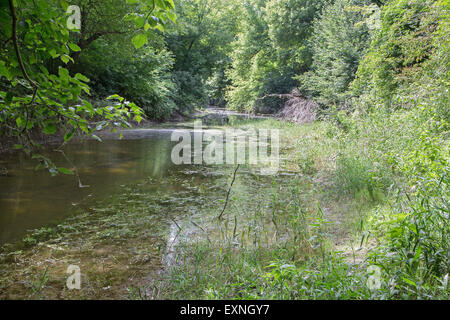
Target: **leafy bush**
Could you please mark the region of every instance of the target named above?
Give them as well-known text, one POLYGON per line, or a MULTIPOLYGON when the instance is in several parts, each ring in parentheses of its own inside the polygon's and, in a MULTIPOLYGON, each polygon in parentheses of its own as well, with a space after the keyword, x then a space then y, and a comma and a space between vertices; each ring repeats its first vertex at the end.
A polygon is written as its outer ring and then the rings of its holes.
POLYGON ((450 216, 450 209, 448 199, 449 168, 447 167, 445 173, 438 179, 431 181, 423 181, 419 189, 412 194, 400 197, 396 202, 397 213, 390 216, 387 221, 381 222, 387 227, 386 237, 387 243, 369 256, 371 260, 382 266, 387 275, 391 293, 395 296, 401 298, 413 298, 426 299, 441 295, 450 296, 450 289, 447 284, 450 271, 450 216))

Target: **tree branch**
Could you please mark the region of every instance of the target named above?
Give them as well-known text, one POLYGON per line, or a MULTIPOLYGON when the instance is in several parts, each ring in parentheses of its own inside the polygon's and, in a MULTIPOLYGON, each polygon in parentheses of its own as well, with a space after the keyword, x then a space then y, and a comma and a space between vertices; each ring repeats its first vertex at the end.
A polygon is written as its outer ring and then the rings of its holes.
POLYGON ((236 174, 240 166, 240 164, 238 164, 234 172, 232 181, 228 190, 224 206, 219 216, 218 217, 219 221, 222 217, 222 216, 224 213, 228 203, 230 193, 234 183, 235 182, 236 174))
POLYGON ((12 34, 11 36, 13 43, 17 59, 21 70, 23 75, 33 88, 33 90, 34 90, 32 99, 29 104, 31 104, 34 102, 38 88, 38 84, 30 78, 30 77, 27 72, 23 63, 18 43, 17 34, 17 18, 15 8, 13 2, 13 0, 9 0, 10 12, 11 12, 12 20, 12 34))
POLYGON ((156 6, 156 2, 157 1, 153 0, 153 5, 152 9, 147 15, 145 19, 145 21, 147 21, 152 12, 155 10, 156 6))
POLYGON ((257 100, 262 100, 269 97, 274 97, 282 99, 283 98, 285 99, 289 99, 295 97, 302 97, 301 93, 296 89, 293 89, 291 93, 285 94, 266 94, 263 96, 256 99, 257 100))

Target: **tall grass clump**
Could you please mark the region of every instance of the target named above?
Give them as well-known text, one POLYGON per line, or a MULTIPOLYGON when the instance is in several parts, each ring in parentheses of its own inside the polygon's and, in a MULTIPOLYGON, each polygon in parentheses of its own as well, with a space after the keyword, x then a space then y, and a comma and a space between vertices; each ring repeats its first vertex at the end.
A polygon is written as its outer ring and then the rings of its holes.
POLYGON ((337 161, 337 165, 335 175, 336 185, 338 194, 345 194, 354 196, 366 192, 369 194, 371 199, 375 199, 374 190, 376 186, 373 179, 372 168, 371 162, 367 159, 358 155, 341 155, 337 161))
POLYGON ((384 245, 377 249, 369 258, 374 262, 382 266, 386 276, 386 282, 393 297, 400 298, 415 298, 426 299, 440 297, 450 297, 450 293, 448 285, 448 276, 450 272, 450 234, 449 215, 450 211, 448 197, 449 171, 447 167, 443 175, 437 179, 423 180, 416 191, 411 194, 405 194, 398 198, 395 204, 395 211, 387 221, 382 222, 386 228, 384 245))

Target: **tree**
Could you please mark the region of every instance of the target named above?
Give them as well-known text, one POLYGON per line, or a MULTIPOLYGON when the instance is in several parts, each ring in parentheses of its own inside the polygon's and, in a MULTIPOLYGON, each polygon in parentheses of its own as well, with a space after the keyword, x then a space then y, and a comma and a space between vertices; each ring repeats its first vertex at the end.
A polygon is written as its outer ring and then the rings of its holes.
POLYGON ((364 21, 364 11, 370 14, 378 10, 374 7, 370 7, 367 11, 367 1, 349 0, 336 0, 334 4, 328 5, 314 23, 313 35, 310 41, 310 45, 313 56, 312 70, 298 77, 302 90, 324 105, 343 105, 351 95, 349 87, 355 76, 359 63, 367 48, 370 35, 368 26, 364 21))
POLYGON ((132 11, 132 7, 127 1, 119 0, 78 0, 71 3, 80 7, 81 17, 81 28, 79 32, 72 34, 72 40, 81 50, 74 51, 71 55, 73 60, 77 61, 80 54, 86 51, 87 48, 96 40, 108 35, 116 35, 125 34, 133 32, 134 25, 131 21, 127 21, 123 18, 132 11))
MULTIPOLYGON (((430 87, 427 92, 445 92, 446 74, 442 72, 445 68, 446 64, 445 60, 441 60, 442 67, 433 66, 429 68, 440 54, 448 52, 448 39, 442 36, 446 27, 437 28, 448 20, 448 2, 429 0, 424 1, 414 0, 409 1, 403 0, 397 0, 386 4, 381 13, 381 22, 372 39, 368 53, 361 62, 357 73, 357 77, 352 87, 354 94, 361 96, 367 96, 372 106, 381 106, 390 110, 400 107, 411 107, 411 100, 415 105, 421 96, 426 96, 422 90, 418 90, 424 83, 422 77, 427 76, 426 83, 441 82, 437 88, 430 87), (429 75, 425 71, 431 72, 429 75)), ((434 100, 427 96, 427 101, 434 100)), ((439 94, 440 98, 447 95, 439 94)))
POLYGON ((268 26, 268 32, 272 45, 277 53, 277 58, 280 67, 288 66, 296 74, 304 72, 308 70, 311 64, 311 53, 307 45, 307 41, 310 37, 312 32, 312 23, 314 19, 321 10, 325 2, 324 1, 298 0, 272 0, 267 2, 265 19, 268 26))
POLYGON ((310 55, 307 45, 313 20, 320 10, 324 1, 294 0, 246 0, 243 5, 243 12, 236 41, 233 45, 233 51, 230 55, 232 59, 232 68, 227 72, 232 84, 228 87, 227 98, 231 108, 250 111, 258 110, 266 112, 275 111, 281 106, 281 99, 271 97, 260 99, 273 93, 285 93, 297 86, 297 82, 293 78, 296 74, 308 70, 311 62, 310 55))
POLYGON ((224 71, 228 66, 230 62, 228 55, 230 44, 234 39, 239 10, 237 2, 221 0, 195 0, 191 1, 178 1, 176 6, 178 19, 177 24, 168 29, 165 39, 169 49, 175 55, 173 79, 177 86, 176 102, 180 111, 188 111, 200 106, 205 106, 209 101, 209 97, 213 97, 218 101, 222 100, 223 93, 226 83, 224 76, 224 71))
MULTIPOLYGON (((117 100, 107 107, 94 107, 86 98, 90 91, 88 78, 80 73, 70 74, 67 64, 74 61, 72 54, 81 50, 77 44, 71 41, 70 33, 66 26, 66 13, 68 5, 65 1, 31 0, 1 0, 0 5, 1 44, 0 51, 0 134, 15 139, 17 149, 23 149, 29 153, 36 150, 39 146, 32 137, 32 132, 42 132, 46 134, 53 134, 60 130, 64 130, 64 141, 69 141, 76 131, 95 137, 94 132, 109 125, 120 126, 128 126, 127 118, 133 118, 138 121, 142 118, 142 111, 136 104, 125 101, 122 97, 115 95, 111 98, 117 100), (50 60, 57 65, 54 70, 46 68, 50 60)), ((136 5, 132 16, 137 26, 140 19, 140 12, 149 8, 150 13, 154 12, 156 20, 152 18, 152 25, 157 26, 174 17, 171 11, 173 1, 127 0, 127 3, 136 5)), ((49 159, 35 152, 34 157, 40 159, 44 165, 53 172, 58 171, 49 159)), ((145 38, 145 43, 151 26, 146 28, 144 23, 141 33, 145 38)), ((82 42, 90 38, 80 38, 82 42)))

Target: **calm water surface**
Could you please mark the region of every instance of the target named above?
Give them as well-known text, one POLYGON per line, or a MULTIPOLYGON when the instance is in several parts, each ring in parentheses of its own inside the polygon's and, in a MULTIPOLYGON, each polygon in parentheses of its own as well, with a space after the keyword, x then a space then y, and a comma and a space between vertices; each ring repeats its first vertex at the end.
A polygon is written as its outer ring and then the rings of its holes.
MULTIPOLYGON (((169 174, 173 166, 170 157, 172 146, 176 143, 170 141, 171 130, 131 130, 126 132, 122 140, 112 139, 106 139, 102 142, 91 140, 67 145, 64 149, 65 153, 78 170, 82 184, 90 187, 80 188, 76 176, 62 174, 52 177, 47 170, 35 170, 37 160, 30 160, 27 156, 20 152, 8 155, 0 155, 0 169, 9 171, 7 175, 0 175, 0 243, 10 242, 24 236, 30 230, 49 224, 61 221, 73 212, 75 207, 86 205, 95 200, 100 200, 121 189, 121 185, 133 182, 146 177, 163 177, 169 174)), ((69 168, 73 167, 57 152, 52 152, 51 156, 57 165, 69 168)))
MULTIPOLYGON (((122 187, 149 177, 160 178, 176 174, 180 171, 180 167, 173 164, 171 160, 172 147, 179 142, 171 142, 171 134, 176 129, 137 129, 124 131, 124 139, 118 139, 118 135, 105 135, 102 142, 94 140, 89 140, 82 142, 74 142, 64 147, 64 152, 69 161, 59 152, 49 149, 47 154, 55 163, 59 167, 64 167, 77 170, 82 184, 89 187, 80 188, 77 176, 60 174, 52 177, 47 170, 34 170, 38 162, 29 158, 22 152, 4 155, 0 155, 0 244, 14 241, 21 238, 29 231, 47 225, 60 222, 65 218, 73 214, 76 209, 80 208, 85 212, 89 207, 111 195, 120 194, 122 187)), ((190 166, 184 164, 183 168, 190 170, 190 166)), ((158 190, 157 185, 154 192, 158 190)))

